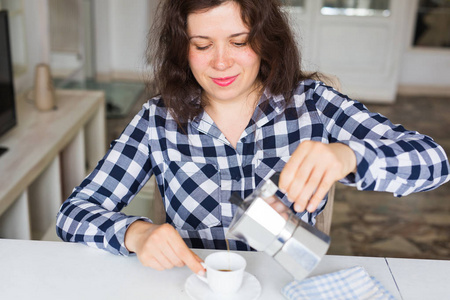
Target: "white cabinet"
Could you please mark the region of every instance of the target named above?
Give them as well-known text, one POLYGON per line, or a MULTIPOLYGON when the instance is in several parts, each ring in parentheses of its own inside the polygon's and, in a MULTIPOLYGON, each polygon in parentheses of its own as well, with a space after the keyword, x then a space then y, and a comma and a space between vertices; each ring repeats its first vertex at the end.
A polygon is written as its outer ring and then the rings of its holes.
POLYGON ((89 91, 62 90, 56 92, 58 109, 45 112, 38 111, 32 103, 26 100, 24 96, 17 98, 18 125, 4 136, 0 137, 0 146, 10 149, 0 157, 0 238, 35 239, 41 239, 49 232, 55 231, 56 214, 61 204, 69 195, 72 189, 82 181, 88 171, 92 170, 98 161, 105 153, 106 148, 105 135, 105 109, 103 92, 89 91))

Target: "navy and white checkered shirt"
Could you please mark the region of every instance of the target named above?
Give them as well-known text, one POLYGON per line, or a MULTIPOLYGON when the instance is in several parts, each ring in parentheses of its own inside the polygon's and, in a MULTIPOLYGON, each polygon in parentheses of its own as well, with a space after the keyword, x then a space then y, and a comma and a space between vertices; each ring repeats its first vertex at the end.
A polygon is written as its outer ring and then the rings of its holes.
MULTIPOLYGON (((346 184, 355 186, 360 190, 388 191, 400 196, 419 191, 430 190, 449 180, 449 166, 445 151, 429 137, 393 124, 382 115, 369 112, 361 103, 351 100, 318 81, 308 80, 300 83, 294 93, 294 101, 286 107, 283 96, 272 95, 266 91, 262 96, 251 120, 234 149, 207 113, 202 113, 190 122, 185 129, 188 134, 183 134, 159 97, 149 100, 126 128, 120 137, 111 144, 111 148, 92 173, 77 187, 62 206, 57 217, 57 233, 65 241, 80 242, 118 254, 129 255, 124 243, 125 231, 130 224, 139 219, 151 222, 143 217, 127 216, 120 212, 133 198, 153 174, 163 197, 166 211, 166 220, 176 228, 189 247, 226 249, 225 236, 236 208, 227 201, 233 192, 238 192, 244 198, 253 192, 262 182, 281 170, 301 141, 311 140, 327 143, 339 142, 348 145, 355 152, 357 159, 357 172, 340 181, 346 184)), ((327 199, 323 199, 316 212, 298 214, 304 221, 314 224, 315 218, 323 209, 327 199)), ((231 240, 230 249, 245 250, 250 249, 245 243, 231 240)))

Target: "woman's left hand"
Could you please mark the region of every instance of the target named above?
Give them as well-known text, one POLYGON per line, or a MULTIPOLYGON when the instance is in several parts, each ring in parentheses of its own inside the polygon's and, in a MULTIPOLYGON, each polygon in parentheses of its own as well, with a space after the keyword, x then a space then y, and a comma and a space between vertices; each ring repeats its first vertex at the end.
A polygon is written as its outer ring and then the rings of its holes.
POLYGON ((356 172, 356 157, 352 149, 346 145, 341 143, 324 144, 324 143, 312 141, 305 141, 300 144, 284 167, 280 175, 279 185, 280 189, 287 193, 288 200, 295 202, 294 209, 298 212, 302 212, 306 209, 311 212, 315 211, 318 205, 335 182, 346 177, 350 172, 356 172))

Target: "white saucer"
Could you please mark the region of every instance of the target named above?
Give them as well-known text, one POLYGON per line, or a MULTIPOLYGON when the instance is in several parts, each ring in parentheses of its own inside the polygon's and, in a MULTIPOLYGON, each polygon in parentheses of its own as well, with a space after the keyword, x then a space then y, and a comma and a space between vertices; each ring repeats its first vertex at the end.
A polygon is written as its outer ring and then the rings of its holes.
POLYGON ((244 275, 242 285, 236 293, 227 295, 216 294, 211 290, 207 284, 198 278, 196 274, 189 276, 185 283, 185 289, 190 298, 196 300, 208 300, 212 299, 229 300, 233 299, 234 300, 252 300, 256 299, 260 296, 261 292, 261 285, 256 277, 249 273, 245 272, 244 275))

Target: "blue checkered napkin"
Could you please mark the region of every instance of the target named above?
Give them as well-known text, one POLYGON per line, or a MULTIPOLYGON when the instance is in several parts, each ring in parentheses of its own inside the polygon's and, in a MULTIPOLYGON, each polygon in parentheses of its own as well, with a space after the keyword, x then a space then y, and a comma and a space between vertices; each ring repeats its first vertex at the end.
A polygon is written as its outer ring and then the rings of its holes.
POLYGON ((294 281, 286 285, 282 290, 282 294, 289 300, 303 300, 312 299, 316 300, 325 299, 350 299, 354 300, 373 299, 383 299, 393 300, 395 299, 377 280, 372 277, 361 267, 354 267, 328 274, 313 277, 300 281, 294 281))

